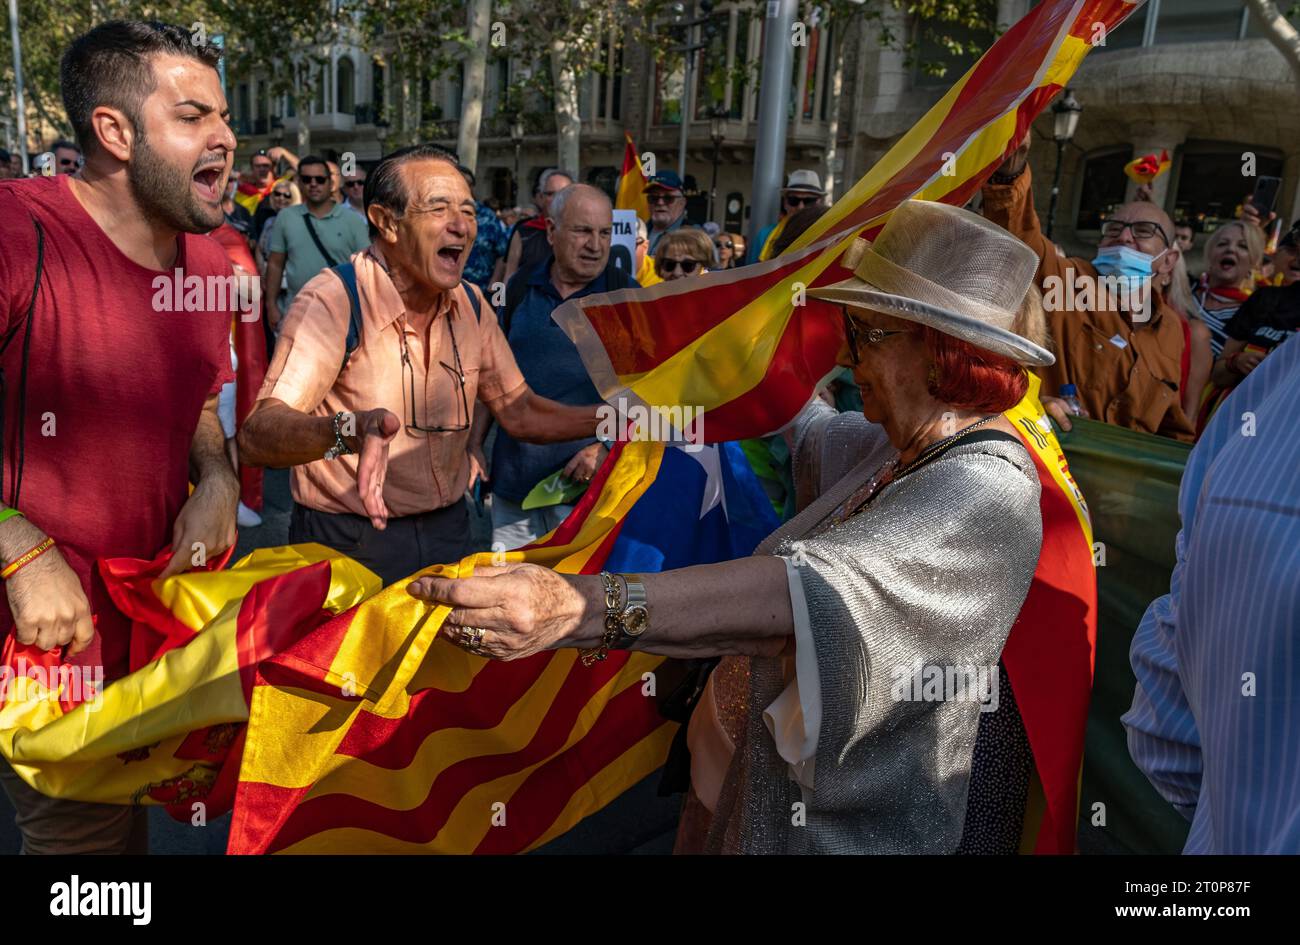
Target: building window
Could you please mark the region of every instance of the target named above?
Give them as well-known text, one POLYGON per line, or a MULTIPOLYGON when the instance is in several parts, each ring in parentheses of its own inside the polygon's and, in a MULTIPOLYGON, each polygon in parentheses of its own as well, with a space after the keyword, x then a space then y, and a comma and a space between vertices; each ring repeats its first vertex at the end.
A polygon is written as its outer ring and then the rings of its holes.
POLYGON ((1198 231, 1208 230, 1235 216, 1236 208, 1253 191, 1254 179, 1243 177, 1243 152, 1253 152, 1256 156, 1255 172, 1259 176, 1282 176, 1283 160, 1282 153, 1245 144, 1190 142, 1184 147, 1179 171, 1174 217, 1191 221, 1198 231))
POLYGON ((1157 18, 1155 40, 1158 44, 1231 40, 1235 40, 1240 36, 1243 8, 1241 0, 1167 0, 1159 5, 1157 18))
POLYGON ((352 59, 346 55, 338 60, 336 67, 336 111, 347 114, 353 113, 355 109, 355 96, 354 65, 352 59))
POLYGON ((654 123, 661 125, 676 125, 681 123, 682 118, 685 71, 683 56, 679 53, 670 53, 656 64, 654 123))
POLYGON ((992 41, 990 34, 956 24, 937 21, 924 21, 918 18, 913 21, 912 34, 912 48, 909 53, 910 64, 913 70, 913 87, 947 89, 969 70, 992 41), (956 51, 943 39, 959 45, 961 51, 956 51))
POLYGON ((727 44, 730 13, 724 10, 715 12, 709 18, 708 28, 701 37, 701 41, 708 43, 700 53, 698 61, 701 71, 696 92, 695 120, 710 120, 714 107, 721 107, 725 102, 729 77, 727 69, 727 44))
POLYGON ((1076 230, 1099 230, 1102 222, 1113 210, 1124 202, 1128 179, 1124 171, 1125 165, 1132 159, 1133 149, 1131 145, 1092 152, 1085 159, 1078 215, 1076 221, 1076 230))
POLYGON ((327 66, 321 65, 318 70, 316 76, 315 103, 314 111, 318 114, 323 114, 327 109, 326 102, 329 86, 329 82, 327 66))
POLYGON ((1143 46, 1147 17, 1153 6, 1153 2, 1149 2, 1130 15, 1127 20, 1116 29, 1107 33, 1104 44, 1096 47, 1096 52, 1104 52, 1122 49, 1129 49, 1143 46))

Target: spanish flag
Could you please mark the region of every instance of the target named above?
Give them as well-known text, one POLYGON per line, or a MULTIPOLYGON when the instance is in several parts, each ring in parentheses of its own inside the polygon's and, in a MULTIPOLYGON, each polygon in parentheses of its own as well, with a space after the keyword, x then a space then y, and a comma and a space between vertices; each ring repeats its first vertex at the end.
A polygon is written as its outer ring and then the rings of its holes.
POLYGON ((1157 155, 1153 153, 1136 158, 1125 165, 1124 171, 1130 179, 1139 184, 1149 184, 1168 170, 1171 164, 1167 151, 1162 149, 1161 155, 1157 155))
POLYGON ((634 210, 641 220, 649 220, 649 209, 645 194, 645 187, 648 182, 630 134, 625 132, 625 152, 621 174, 617 188, 615 204, 615 209, 634 210))

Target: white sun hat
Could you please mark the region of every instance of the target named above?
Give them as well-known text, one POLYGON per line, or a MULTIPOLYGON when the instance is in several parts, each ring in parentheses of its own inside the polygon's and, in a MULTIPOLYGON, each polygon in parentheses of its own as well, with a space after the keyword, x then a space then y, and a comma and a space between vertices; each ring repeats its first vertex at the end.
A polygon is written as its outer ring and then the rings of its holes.
POLYGON ((1040 260, 1028 246, 1001 227, 967 210, 941 203, 909 199, 895 210, 874 243, 858 238, 845 253, 840 263, 855 272, 852 278, 806 292, 810 296, 847 306, 876 311, 923 324, 1030 367, 1055 364, 1054 355, 1011 330, 1034 279, 1040 260))

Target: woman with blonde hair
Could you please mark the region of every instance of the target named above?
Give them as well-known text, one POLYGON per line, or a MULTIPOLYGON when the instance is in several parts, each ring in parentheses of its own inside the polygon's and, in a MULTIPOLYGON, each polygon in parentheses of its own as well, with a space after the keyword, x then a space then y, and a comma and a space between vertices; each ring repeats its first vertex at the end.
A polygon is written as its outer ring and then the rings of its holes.
POLYGON ((706 272, 715 265, 714 243, 702 229, 684 228, 667 232, 659 239, 654 255, 656 272, 663 281, 670 281, 706 272))
POLYGON ((1192 294, 1192 307, 1187 314, 1203 322, 1209 328, 1211 349, 1214 357, 1219 356, 1227 339, 1224 328, 1253 288, 1255 273, 1261 267, 1265 246, 1263 230, 1246 220, 1235 220, 1219 226, 1206 241, 1204 253, 1205 269, 1199 284, 1192 294))

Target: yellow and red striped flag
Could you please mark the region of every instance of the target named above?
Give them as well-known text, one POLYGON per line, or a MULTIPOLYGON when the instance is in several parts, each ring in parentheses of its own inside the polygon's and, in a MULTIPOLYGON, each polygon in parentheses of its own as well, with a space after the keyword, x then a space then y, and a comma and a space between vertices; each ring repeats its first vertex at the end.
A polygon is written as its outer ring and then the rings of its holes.
POLYGON ((913 197, 964 205, 1025 134, 1031 122, 1064 86, 1089 51, 1141 4, 1132 0, 1044 0, 1012 27, 875 166, 779 258, 756 265, 658 285, 642 291, 573 299, 556 310, 554 319, 576 343, 598 391, 606 400, 658 411, 668 423, 687 406, 699 412, 706 441, 719 442, 768 434, 788 423, 833 368, 843 335, 835 306, 802 295, 806 288, 848 278, 838 259, 855 236, 874 237, 900 202, 913 197))
MULTIPOLYGON (((661 766, 677 726, 661 717, 646 682, 662 657, 617 652, 591 667, 582 666, 575 650, 563 650, 510 662, 492 662, 435 639, 450 608, 432 607, 409 596, 402 581, 259 665, 228 847, 228 853, 341 853, 345 852, 512 853, 534 848, 558 836, 661 766)), ((572 514, 543 542, 504 555, 505 562, 530 561, 566 573, 599 572, 630 509, 655 479, 665 448, 663 443, 619 443, 572 514)), ((494 562, 490 553, 425 572, 468 576, 476 566, 494 562)))
POLYGON ((649 220, 649 210, 645 190, 648 181, 641 164, 630 133, 625 132, 625 155, 616 194, 615 209, 633 210, 641 220, 649 220))

